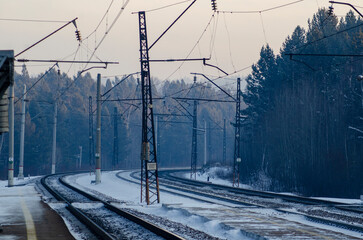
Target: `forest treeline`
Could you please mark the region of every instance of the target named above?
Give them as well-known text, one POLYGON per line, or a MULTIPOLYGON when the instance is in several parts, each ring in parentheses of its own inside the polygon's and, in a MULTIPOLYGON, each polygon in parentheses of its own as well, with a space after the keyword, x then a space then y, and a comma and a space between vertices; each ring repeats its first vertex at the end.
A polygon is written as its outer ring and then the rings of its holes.
POLYGON ((241 169, 243 182, 259 183, 261 188, 276 191, 291 191, 306 195, 358 197, 363 189, 363 87, 363 81, 357 81, 358 76, 363 74, 362 56, 363 52, 363 21, 351 12, 339 20, 335 15, 330 15, 326 9, 321 9, 309 20, 307 29, 298 26, 285 41, 277 55, 267 44, 261 49, 259 61, 252 68, 252 73, 246 78, 247 86, 242 98, 248 106, 242 113, 248 116, 243 123, 243 162, 241 169), (315 54, 315 56, 287 55, 287 54, 315 54), (333 55, 361 55, 343 57, 333 55))
MULTIPOLYGON (((21 101, 16 101, 23 95, 24 83, 28 90, 35 82, 36 84, 27 94, 24 161, 24 176, 33 175, 49 174, 51 170, 52 142, 54 106, 54 100, 58 98, 56 172, 94 169, 93 163, 94 159, 89 154, 89 96, 92 96, 93 114, 93 132, 95 140, 96 118, 96 80, 89 74, 71 78, 63 72, 59 74, 56 67, 52 69, 37 83, 43 75, 30 77, 25 64, 19 73, 15 73, 15 139, 15 176, 17 176, 19 161, 19 151, 21 111, 21 101), (80 146, 82 146, 82 163, 80 167, 80 146)), ((124 81, 122 77, 102 78, 102 86, 101 93, 104 93, 120 82, 123 81, 103 98, 101 118, 101 160, 103 169, 140 168, 141 134, 141 98, 141 87, 138 79, 131 76, 124 81), (118 158, 114 161, 114 131, 115 107, 117 112, 118 152, 118 158), (135 99, 131 101, 117 101, 122 99, 135 99)), ((197 83, 187 83, 183 80, 162 82, 154 79, 153 92, 154 100, 153 107, 158 119, 158 161, 160 167, 189 167, 191 162, 192 119, 189 113, 193 114, 193 101, 187 100, 177 101, 173 98, 225 99, 225 96, 203 79, 197 79, 197 83)), ((223 155, 223 123, 226 118, 227 140, 227 160, 230 165, 233 158, 233 148, 234 130, 231 122, 235 114, 235 107, 234 103, 204 102, 200 101, 198 105, 198 128, 203 131, 198 131, 198 165, 202 166, 204 157, 204 120, 207 126, 208 156, 208 162, 220 162, 223 155)), ((3 134, 2 144, 0 157, 1 179, 7 179, 8 140, 8 134, 3 134)), ((232 95, 236 84, 234 79, 226 88, 232 95)))
MULTIPOLYGON (((356 78, 363 73, 362 57, 356 55, 363 55, 363 21, 350 12, 342 18, 329 14, 326 9, 320 9, 308 22, 307 30, 298 26, 285 41, 276 55, 268 44, 262 47, 259 61, 252 66, 252 72, 245 80, 247 84, 242 95, 245 106, 241 113, 243 117, 241 131, 242 162, 240 166, 241 181, 264 190, 279 191, 288 191, 310 196, 358 197, 363 189, 363 83, 356 78), (292 55, 286 54, 310 54, 310 56, 292 55)), ((93 96, 93 112, 95 108, 96 83, 89 73, 73 79, 63 72, 59 75, 54 68, 29 92, 27 98, 25 144, 25 176, 51 173, 51 163, 53 115, 53 104, 58 95, 64 92, 58 102, 57 157, 57 171, 86 170, 93 168, 89 156, 89 96, 93 96), (79 149, 82 145, 82 168, 79 164, 79 149)), ((153 79, 154 113, 158 114, 158 159, 160 167, 189 167, 191 157, 192 123, 193 102, 189 100, 178 100, 174 97, 221 99, 227 100, 226 95, 200 78, 194 85, 183 80, 171 81, 160 81, 153 79)), ((102 147, 101 156, 103 169, 140 168, 141 134, 141 102, 137 100, 121 102, 116 100, 140 98, 140 84, 136 77, 130 77, 105 96, 102 106, 102 147), (113 162, 114 128, 114 112, 117 108, 118 144, 118 160, 113 162)), ((213 163, 222 162, 223 150, 223 122, 226 118, 227 134, 227 166, 232 164, 233 154, 235 103, 208 102, 200 101, 198 105, 198 165, 202 165, 204 157, 204 136, 203 129, 205 120, 207 125, 208 161, 213 163)), ((20 72, 15 74, 15 98, 22 96, 24 83, 29 89, 42 75, 30 77, 25 65, 20 72)), ((15 175, 17 177, 21 100, 15 106, 15 175)), ((7 175, 7 134, 3 134, 0 158, 0 178, 5 179, 7 175)), ((122 77, 104 79, 101 93, 105 92, 120 81, 122 77)), ((232 80, 225 89, 235 96, 236 80, 232 80)))

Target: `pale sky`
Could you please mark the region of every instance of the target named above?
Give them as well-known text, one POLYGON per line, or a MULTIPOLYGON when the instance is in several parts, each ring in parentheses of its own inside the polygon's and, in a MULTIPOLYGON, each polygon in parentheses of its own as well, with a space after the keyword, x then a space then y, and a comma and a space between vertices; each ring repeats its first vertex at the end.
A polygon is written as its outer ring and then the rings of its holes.
MULTIPOLYGON (((317 11, 318 7, 326 7, 331 6, 327 0, 305 0, 295 4, 274 10, 258 13, 239 14, 221 13, 215 15, 205 33, 189 58, 213 57, 208 63, 217 65, 226 72, 230 73, 251 65, 257 61, 261 47, 267 41, 277 54, 282 43, 292 32, 297 25, 307 27, 307 20, 317 11), (213 38, 215 43, 210 44, 213 38)), ((140 71, 139 51, 138 15, 131 12, 154 9, 175 3, 183 2, 180 0, 131 0, 124 11, 96 53, 99 58, 104 61, 119 61, 119 65, 110 65, 107 70, 99 69, 90 70, 91 74, 95 77, 98 72, 105 76, 120 75, 140 71)), ((97 26, 112 0, 64 0, 60 1, 40 0, 0 0, 0 19, 29 19, 69 21, 78 16, 77 24, 83 38, 89 35, 97 26)), ((196 43, 210 20, 213 13, 210 0, 198 0, 188 11, 150 51, 150 59, 185 58, 196 43)), ((17 53, 39 40, 65 23, 16 22, 0 20, 0 49, 13 49, 17 53)), ((70 25, 55 35, 23 54, 18 58, 33 59, 58 59, 73 60, 78 44, 75 37, 75 27, 70 25)), ((203 66, 202 62, 187 62, 176 72, 181 63, 151 63, 150 70, 152 76, 157 77, 161 80, 170 79, 191 78, 190 72, 197 72, 215 76, 222 75, 215 69, 203 66)), ((149 46, 192 1, 187 1, 180 4, 163 9, 146 13, 149 46)), ((297 1, 295 0, 217 0, 218 11, 258 11, 297 1)), ((86 49, 93 50, 126 0, 114 0, 106 20, 102 22, 96 34, 83 41, 82 46, 74 59, 78 60, 87 60, 90 54, 86 49)), ((32 75, 45 71, 51 64, 27 63, 28 69, 32 75)), ((334 5, 336 15, 341 16, 351 9, 342 5, 334 5)), ((73 75, 84 67, 79 64, 70 70, 69 74, 73 75)), ((362 6, 362 0, 347 0, 351 4, 362 6)), ((65 64, 60 64, 61 71, 68 71, 69 65, 65 64)), ((248 74, 250 69, 230 77, 235 77, 248 74)), ((15 68, 20 73, 20 67, 15 68)))

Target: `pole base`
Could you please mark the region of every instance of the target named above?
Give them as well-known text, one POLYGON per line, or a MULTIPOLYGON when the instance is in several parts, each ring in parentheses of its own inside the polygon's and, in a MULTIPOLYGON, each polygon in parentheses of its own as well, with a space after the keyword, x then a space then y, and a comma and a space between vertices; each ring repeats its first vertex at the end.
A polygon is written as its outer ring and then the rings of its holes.
POLYGON ((9 170, 8 173, 8 187, 10 187, 14 186, 14 170, 9 170))
POLYGON ((101 169, 96 169, 95 174, 96 175, 95 178, 96 176, 95 180, 95 184, 100 184, 101 182, 101 169))
POLYGON ((52 164, 51 174, 55 174, 55 164, 52 164))

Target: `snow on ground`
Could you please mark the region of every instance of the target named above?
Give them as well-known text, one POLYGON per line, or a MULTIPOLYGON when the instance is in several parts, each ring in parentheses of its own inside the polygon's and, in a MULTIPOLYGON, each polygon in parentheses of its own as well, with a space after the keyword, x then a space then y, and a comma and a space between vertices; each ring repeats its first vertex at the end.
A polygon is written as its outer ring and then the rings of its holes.
MULTIPOLYGON (((232 186, 232 181, 220 178, 219 176, 227 176, 231 175, 230 172, 232 171, 231 168, 225 167, 210 167, 212 168, 203 169, 197 172, 196 176, 196 180, 199 181, 209 182, 215 184, 223 185, 228 186, 232 186)), ((312 198, 318 199, 337 202, 348 204, 363 204, 363 201, 360 199, 354 199, 336 198, 318 197, 314 197, 312 198)), ((174 173, 175 175, 188 179, 190 179, 190 172, 183 172, 179 173, 174 173)), ((240 188, 250 189, 257 190, 262 190, 260 189, 255 189, 252 186, 240 183, 240 188)), ((297 194, 286 192, 280 192, 281 194, 290 195, 295 195, 297 194)))
MULTIPOLYGON (((17 178, 14 178, 14 185, 25 185, 29 183, 29 182, 33 182, 32 180, 39 178, 39 176, 35 176, 31 177, 26 177, 23 179, 22 180, 17 178)), ((0 181, 0 188, 7 187, 8 185, 8 180, 4 180, 0 181)))
MULTIPOLYGON (((203 217, 191 214, 182 208, 201 208, 206 207, 210 208, 214 207, 218 208, 217 205, 210 204, 164 192, 161 195, 161 203, 159 204, 149 206, 140 203, 140 188, 139 184, 131 183, 120 179, 115 176, 116 172, 102 172, 102 182, 97 185, 91 184, 91 181, 95 179, 94 175, 84 174, 73 177, 68 177, 67 181, 74 182, 81 186, 101 193, 124 202, 126 203, 121 207, 128 207, 147 214, 152 214, 160 217, 164 217, 173 221, 181 223, 193 228, 207 233, 213 236, 225 239, 246 239, 239 229, 232 228, 214 220, 210 220, 203 217)), ((126 177, 130 172, 126 172, 121 176, 126 177)))
MULTIPOLYGON (((202 170, 197 172, 196 176, 196 180, 200 181, 209 182, 215 184, 230 186, 232 186, 232 178, 231 180, 227 180, 222 177, 225 176, 231 176, 232 174, 232 169, 228 167, 211 167, 206 169, 202 169, 202 170)), ((185 178, 190 179, 190 172, 183 172, 179 174, 180 177, 184 177, 185 178)), ((251 189, 251 186, 243 184, 240 183, 240 187, 243 188, 251 189)), ((175 174, 178 175, 178 173, 175 174)))
POLYGON ((336 202, 348 204, 361 204, 363 203, 362 200, 358 199, 352 199, 338 198, 334 198, 318 197, 312 197, 312 198, 324 200, 336 202))

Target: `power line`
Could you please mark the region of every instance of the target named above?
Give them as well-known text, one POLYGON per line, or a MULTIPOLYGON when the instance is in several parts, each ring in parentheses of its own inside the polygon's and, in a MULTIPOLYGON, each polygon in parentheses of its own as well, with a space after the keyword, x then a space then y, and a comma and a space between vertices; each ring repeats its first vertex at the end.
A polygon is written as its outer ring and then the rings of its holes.
POLYGON ((75 24, 75 21, 79 18, 76 18, 68 22, 62 26, 46 36, 40 40, 30 46, 14 56, 14 58, 15 58, 27 51, 38 44, 51 36, 67 26, 72 23, 75 24))
POLYGON ((112 62, 94 61, 83 61, 75 60, 77 61, 63 60, 46 60, 28 59, 18 59, 15 61, 22 62, 39 62, 60 63, 77 63, 94 64, 107 64, 105 65, 112 64, 118 64, 118 62, 112 62))
POLYGON ((172 99, 179 100, 194 100, 208 102, 224 102, 233 103, 236 101, 229 100, 213 99, 197 98, 188 98, 184 97, 184 98, 179 97, 176 97, 172 99))
POLYGON ((107 9, 105 13, 99 22, 94 31, 91 32, 84 40, 88 39, 88 38, 96 32, 105 18, 108 13, 110 9, 113 4, 114 0, 112 0, 107 9))
POLYGON ((259 16, 260 14, 261 23, 263 31, 265 42, 267 45, 267 40, 265 28, 263 19, 261 11, 260 13, 259 16))
POLYGON ((121 80, 111 88, 103 94, 100 96, 102 97, 109 93, 111 91, 116 87, 127 79, 131 76, 139 73, 140 72, 137 72, 129 74, 121 80))
POLYGON ((223 15, 225 28, 227 33, 228 40, 229 52, 230 57, 232 66, 234 70, 235 71, 236 71, 235 66, 233 60, 231 46, 231 42, 229 30, 228 30, 226 18, 224 13, 223 15))
MULTIPOLYGON (((106 31, 100 41, 95 48, 89 59, 92 59, 95 53, 103 42, 108 34, 114 26, 117 21, 121 15, 128 4, 130 0, 126 0, 126 1, 122 6, 115 18, 108 29, 106 29, 106 31)), ((87 68, 87 65, 86 66, 87 68)))
POLYGON ((357 25, 340 31, 338 31, 334 33, 315 40, 302 45, 303 46, 296 47, 295 49, 305 48, 306 47, 310 45, 320 41, 331 37, 342 33, 359 27, 363 25, 363 23, 361 23, 357 25))
POLYGON ((58 65, 56 62, 55 64, 46 71, 30 88, 28 88, 27 91, 17 100, 16 100, 14 104, 15 104, 20 100, 35 86, 51 71, 54 67, 58 65))
POLYGON ((310 56, 317 57, 315 56, 326 57, 363 57, 363 54, 322 54, 316 53, 318 54, 312 53, 301 54, 299 53, 288 53, 284 54, 287 55, 291 57, 294 56, 310 56))
POLYGON ((305 0, 300 0, 296 1, 289 3, 273 7, 261 10, 247 11, 219 11, 217 12, 226 13, 233 13, 242 14, 261 13, 274 10, 288 6, 304 1, 305 0))
MULTIPOLYGON (((104 34, 104 35, 101 40, 95 48, 92 53, 88 60, 89 62, 95 54, 95 53, 98 49, 104 40, 119 18, 128 4, 130 0, 126 0, 122 6, 114 20, 104 34)), ((66 93, 71 86, 79 79, 82 73, 94 68, 106 68, 107 66, 107 65, 104 67, 93 67, 87 68, 88 64, 86 64, 82 71, 79 72, 77 76, 56 99, 57 100, 66 93)))
POLYGON ((53 20, 47 20, 31 19, 21 19, 5 18, 0 18, 0 21, 6 21, 23 22, 31 22, 48 23, 65 23, 69 21, 53 20))
MULTIPOLYGON (((200 41, 204 35, 211 24, 211 23, 215 16, 215 15, 214 11, 206 26, 202 32, 196 43, 194 45, 185 58, 187 59, 198 45, 200 41)), ((185 62, 182 62, 169 76, 164 80, 166 80, 170 78, 172 76, 183 66, 185 62)))
POLYGON ((192 0, 184 0, 186 1, 176 2, 178 3, 171 4, 157 8, 144 11, 146 12, 146 13, 160 10, 174 6, 179 5, 183 3, 189 2, 192 0))
POLYGON ((148 49, 149 50, 160 40, 173 25, 182 17, 185 13, 196 1, 197 0, 193 0, 193 2, 178 16, 169 26, 156 40, 152 43, 148 49))

